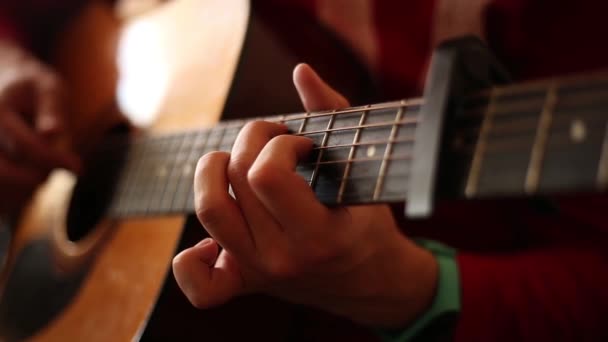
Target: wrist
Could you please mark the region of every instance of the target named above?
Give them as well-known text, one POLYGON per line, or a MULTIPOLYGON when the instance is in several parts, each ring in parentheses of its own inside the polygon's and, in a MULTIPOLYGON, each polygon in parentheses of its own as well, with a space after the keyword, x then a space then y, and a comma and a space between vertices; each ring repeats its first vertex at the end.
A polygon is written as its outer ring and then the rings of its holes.
POLYGON ((438 281, 439 268, 436 257, 428 250, 419 246, 409 239, 403 239, 405 240, 400 249, 399 258, 400 261, 390 260, 386 261, 394 263, 394 274, 392 282, 395 286, 395 296, 389 308, 387 308, 389 314, 383 320, 376 323, 375 326, 379 327, 394 328, 408 326, 426 311, 432 304, 436 292, 438 281))
POLYGON ((346 317, 361 324, 386 328, 394 328, 407 326, 428 309, 433 302, 438 276, 438 267, 437 262, 433 254, 401 235, 398 239, 394 239, 366 262, 361 268, 343 278, 354 291, 338 302, 325 302, 325 309, 329 311, 346 317))
POLYGON ((420 240, 416 242, 434 254, 437 261, 438 267, 438 274, 437 285, 432 303, 424 312, 412 322, 397 329, 388 329, 376 330, 385 341, 409 341, 415 338, 418 340, 449 340, 455 325, 458 319, 458 315, 460 311, 460 286, 458 265, 456 261, 456 251, 452 248, 432 240, 420 240))

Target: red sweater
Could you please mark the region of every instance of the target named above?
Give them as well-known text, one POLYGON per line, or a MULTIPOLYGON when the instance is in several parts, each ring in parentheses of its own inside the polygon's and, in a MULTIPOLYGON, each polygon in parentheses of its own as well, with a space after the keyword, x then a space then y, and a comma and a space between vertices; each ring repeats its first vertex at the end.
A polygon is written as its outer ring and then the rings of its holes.
MULTIPOLYGON (((455 339, 460 341, 567 340, 608 340, 608 219, 602 214, 608 203, 606 195, 556 199, 558 212, 546 213, 525 201, 476 201, 441 203, 432 219, 422 222, 404 222, 404 228, 408 234, 437 239, 459 248, 458 262, 461 274, 462 296, 462 311, 455 330, 455 339)), ((517 80, 602 68, 608 64, 608 25, 605 24, 608 2, 588 0, 567 1, 519 0, 495 0, 484 14, 486 35, 489 44, 517 80)), ((357 35, 343 35, 379 75, 382 85, 393 98, 417 93, 419 84, 432 49, 431 32, 434 1, 428 0, 370 0, 371 26, 374 32, 374 53, 370 59, 369 46, 357 46, 357 35)), ((26 41, 37 25, 25 24, 29 15, 39 15, 26 11, 35 3, 49 5, 52 1, 15 1, 13 5, 0 4, 1 30, 19 35, 26 41)), ((320 10, 324 0, 264 0, 296 7, 324 18, 320 10)), ((324 23, 336 26, 336 20, 328 20, 325 15, 324 23)), ((46 21, 54 26, 62 20, 46 21)))

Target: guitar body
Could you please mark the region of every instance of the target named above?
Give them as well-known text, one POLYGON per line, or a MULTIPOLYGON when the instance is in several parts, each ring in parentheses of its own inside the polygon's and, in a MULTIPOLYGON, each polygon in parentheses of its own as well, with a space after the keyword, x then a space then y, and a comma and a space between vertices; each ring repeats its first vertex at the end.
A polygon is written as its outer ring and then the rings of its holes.
MULTIPOLYGON (((300 110, 297 97, 291 85, 291 70, 297 61, 309 60, 352 98, 364 103, 370 81, 346 51, 332 55, 337 64, 326 58, 328 47, 339 47, 334 39, 311 42, 326 55, 298 55, 284 43, 289 37, 274 34, 275 30, 264 18, 271 16, 267 9, 252 9, 247 0, 181 0, 167 3, 128 20, 118 20, 112 8, 104 2, 93 2, 67 27, 54 58, 55 64, 65 78, 72 100, 74 141, 84 155, 110 130, 124 125, 123 113, 136 123, 146 123, 137 133, 150 135, 215 125, 221 116, 232 117, 300 110), (123 104, 114 104, 118 86, 123 104), (267 82, 269 72, 276 73, 275 82, 267 82), (133 105, 144 98, 143 108, 133 105)), ((218 329, 205 335, 220 338, 265 334, 270 340, 284 338, 292 310, 281 302, 259 297, 239 299, 223 308, 201 312, 190 307, 175 285, 170 269, 171 260, 178 250, 191 245, 205 234, 193 216, 184 234, 185 215, 123 220, 101 219, 89 227, 75 227, 81 234, 75 239, 66 227, 73 189, 79 178, 65 171, 56 171, 39 190, 13 225, 13 236, 0 277, 0 340, 67 341, 119 341, 162 338, 198 339, 201 327, 218 329), (235 320, 246 329, 221 330, 220 320, 235 320), (151 314, 160 295, 162 303, 151 314)), ((299 44, 297 51, 316 51, 299 44)))

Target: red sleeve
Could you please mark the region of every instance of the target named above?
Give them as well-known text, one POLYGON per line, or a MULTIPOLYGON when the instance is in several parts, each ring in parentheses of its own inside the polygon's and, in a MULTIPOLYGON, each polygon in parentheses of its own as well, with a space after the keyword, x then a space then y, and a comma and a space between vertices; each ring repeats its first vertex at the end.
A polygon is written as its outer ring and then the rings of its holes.
POLYGON ((580 341, 608 341, 608 257, 604 247, 581 246, 555 247, 513 254, 496 256, 479 255, 463 253, 458 256, 461 274, 462 296, 462 308, 460 320, 455 333, 455 341, 555 341, 559 340, 580 341))
POLYGON ((608 66, 608 46, 604 43, 608 34, 608 27, 605 23, 608 10, 608 0, 493 0, 487 11, 485 20, 488 39, 490 46, 517 79, 541 78, 570 73, 592 71, 608 66))
MULTIPOLYGON (((603 206, 595 205, 588 200, 569 204, 570 215, 576 214, 578 223, 564 223, 570 231, 578 233, 577 239, 589 241, 580 243, 565 239, 558 243, 545 240, 544 246, 537 249, 500 255, 488 255, 461 253, 458 258, 461 273, 462 313, 455 333, 457 341, 555 341, 608 341, 608 242, 606 238, 608 220, 604 214, 606 202, 604 197, 603 206), (605 234, 596 234, 587 227, 599 227, 605 234)), ((605 20, 608 3, 604 1, 585 0, 573 1, 545 1, 495 0, 487 16, 490 44, 519 79, 532 78, 597 69, 608 66, 608 47, 603 43, 608 32, 605 20)), ((548 229, 537 224, 530 224, 534 230, 548 229)), ((556 235, 547 230, 543 236, 556 235)))

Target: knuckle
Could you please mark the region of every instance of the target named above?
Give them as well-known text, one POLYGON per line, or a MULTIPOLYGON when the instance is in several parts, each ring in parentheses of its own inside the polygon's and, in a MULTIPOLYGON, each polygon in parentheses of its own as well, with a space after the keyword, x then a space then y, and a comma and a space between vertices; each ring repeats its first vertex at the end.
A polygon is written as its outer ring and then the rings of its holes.
POLYGON ((286 145, 290 144, 295 140, 293 139, 298 139, 298 137, 284 134, 283 135, 279 135, 272 138, 269 143, 273 146, 278 145, 286 145))
POLYGON ((205 289, 202 285, 196 283, 191 273, 192 268, 192 264, 198 262, 198 261, 195 255, 189 252, 189 250, 185 250, 173 258, 172 263, 173 272, 176 280, 179 286, 190 302, 193 306, 199 309, 204 309, 209 307, 211 303, 208 297, 204 295, 205 289))
POLYGON ((270 278, 278 280, 289 279, 296 277, 298 273, 298 268, 295 263, 292 262, 290 258, 287 258, 282 255, 269 258, 265 265, 265 271, 270 278))
POLYGON ((233 184, 242 182, 247 180, 247 175, 248 171, 251 166, 252 162, 248 161, 243 158, 236 157, 231 159, 227 169, 227 173, 229 181, 233 184))
POLYGON ((251 185, 253 187, 257 189, 266 189, 272 186, 276 180, 277 174, 277 170, 271 165, 267 163, 262 164, 254 164, 251 168, 247 174, 247 179, 251 185))
POLYGON ((209 199, 203 194, 197 202, 195 211, 198 219, 205 226, 213 226, 222 221, 223 213, 223 209, 221 203, 217 200, 209 199))
POLYGON ((188 263, 187 258, 184 252, 182 252, 173 258, 172 263, 173 272, 175 273, 176 277, 178 280, 183 278, 186 268, 186 264, 188 263))
POLYGON ((60 78, 54 73, 49 71, 44 68, 39 68, 38 71, 38 78, 41 85, 46 89, 51 89, 55 90, 56 89, 61 88, 62 83, 60 78))
POLYGON ((309 246, 306 250, 306 263, 311 266, 319 265, 328 263, 337 258, 338 252, 337 250, 321 244, 316 244, 309 246))
POLYGON ((239 137, 246 137, 255 132, 263 131, 268 123, 263 121, 252 121, 245 124, 239 133, 239 137))
POLYGON ((200 157, 197 163, 197 169, 203 169, 208 165, 212 163, 219 162, 229 157, 229 156, 226 152, 218 151, 213 151, 207 153, 200 157))
POLYGON ((198 159, 195 170, 195 178, 205 177, 208 169, 216 163, 224 163, 230 158, 230 154, 226 152, 218 151, 214 151, 205 154, 198 159))
POLYGON ((205 309, 209 307, 210 307, 210 302, 207 297, 199 293, 189 293, 191 294, 187 295, 188 299, 193 306, 198 309, 205 309))

